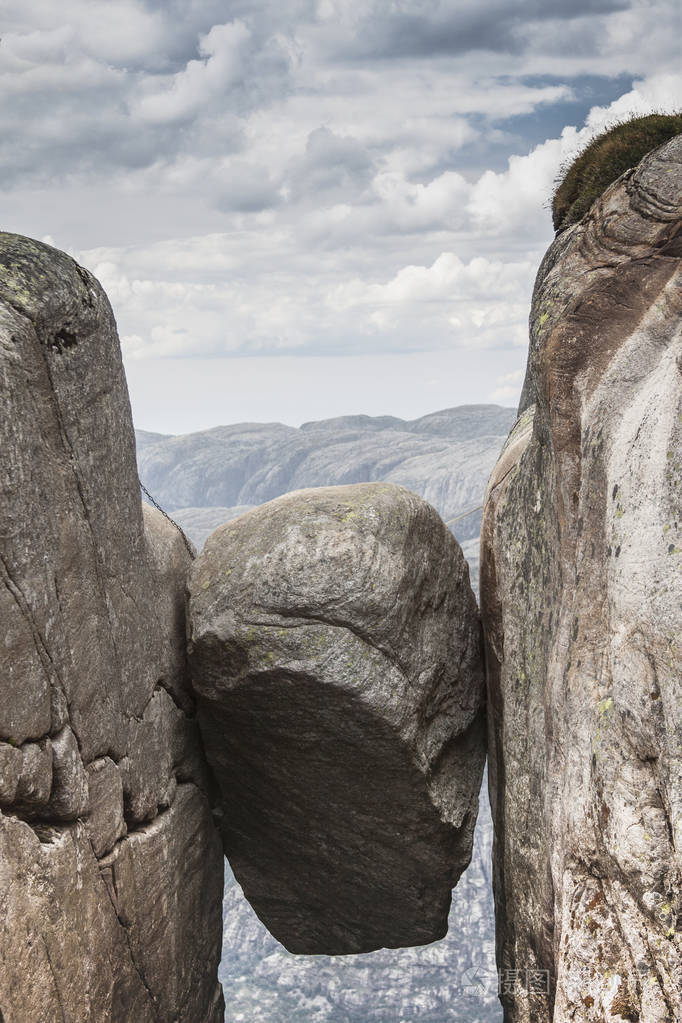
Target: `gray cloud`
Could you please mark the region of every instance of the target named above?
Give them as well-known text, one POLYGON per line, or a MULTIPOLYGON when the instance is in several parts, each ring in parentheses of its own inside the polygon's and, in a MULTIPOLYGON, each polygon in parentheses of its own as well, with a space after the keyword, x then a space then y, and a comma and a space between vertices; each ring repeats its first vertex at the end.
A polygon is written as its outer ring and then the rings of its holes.
MULTIPOLYGON (((680 95, 677 9, 673 0, 579 0, 570 7, 555 0, 366 0, 163 0, 34 0, 6 0, 0 58, 0 130, 7 143, 0 151, 2 226, 38 236, 48 235, 100 275, 116 310, 128 365, 153 364, 160 375, 167 360, 271 358, 285 364, 284 352, 307 358, 387 358, 389 353, 460 351, 482 380, 494 378, 485 351, 505 351, 504 373, 516 373, 523 360, 528 303, 535 266, 552 232, 546 205, 558 167, 610 114, 593 110, 588 128, 580 128, 588 107, 568 108, 587 78, 627 73, 599 96, 607 107, 639 77, 643 80, 612 107, 615 114, 664 106, 680 95)), ((297 400, 305 419, 306 383, 302 379, 297 400)), ((472 400, 490 398, 483 384, 472 400)))
POLYGON ((270 177, 266 169, 255 164, 246 162, 216 173, 211 191, 211 201, 216 208, 224 212, 257 213, 278 206, 282 200, 278 183, 270 177))
MULTIPOLYGON (((0 162, 5 188, 97 177, 107 180, 146 168, 169 166, 183 159, 223 159, 248 147, 247 119, 295 97, 306 118, 305 139, 324 124, 328 104, 353 103, 353 90, 364 89, 370 106, 376 86, 390 81, 391 91, 378 100, 370 149, 363 139, 355 153, 341 153, 338 142, 317 154, 302 149, 275 154, 267 176, 274 183, 286 176, 286 163, 298 160, 299 177, 288 192, 294 201, 304 198, 303 180, 310 194, 363 188, 372 163, 387 145, 385 126, 396 117, 386 106, 388 100, 409 118, 416 104, 430 104, 429 88, 417 92, 406 60, 415 62, 414 73, 437 84, 445 75, 452 80, 452 105, 438 116, 479 113, 484 116, 529 112, 543 100, 540 90, 526 90, 527 108, 512 109, 507 100, 523 72, 518 55, 524 52, 540 74, 543 52, 547 73, 558 59, 589 61, 609 67, 623 48, 622 34, 610 42, 604 19, 630 9, 656 46, 652 26, 660 27, 663 47, 672 45, 664 27, 675 15, 668 0, 641 9, 624 0, 452 0, 406 0, 395 6, 379 0, 292 0, 284 5, 273 0, 192 0, 66 0, 60 7, 9 0, 0 52, 0 131, 13 145, 3 147, 0 162), (440 54, 458 59, 455 65, 441 66, 428 60, 440 54), (390 64, 401 65, 391 81, 390 64), (597 62, 595 47, 605 51, 597 62), (502 103, 489 99, 495 90, 502 103)), ((434 167, 454 154, 439 140, 425 166, 434 167)), ((275 201, 273 191, 261 198, 240 208, 258 210, 275 201)), ((352 137, 352 125, 327 125, 336 137, 352 137)), ((388 147, 411 146, 408 128, 399 142, 395 131, 388 147)), ((434 120, 427 132, 412 131, 416 148, 435 127, 434 120)), ((225 208, 225 190, 218 189, 217 205, 225 208)), ((169 172, 167 186, 172 189, 176 176, 169 172)))
POLYGON ((231 154, 243 143, 241 119, 291 92, 291 57, 280 36, 263 27, 260 16, 229 21, 225 6, 207 2, 173 6, 137 3, 133 0, 121 4, 120 25, 108 35, 98 25, 99 16, 117 6, 99 0, 85 7, 74 0, 64 5, 58 25, 48 7, 31 14, 12 0, 16 9, 0 45, 0 132, 14 143, 1 149, 0 162, 5 188, 96 175, 105 177, 174 160, 181 154, 204 156, 231 154), (222 8, 220 20, 214 20, 216 11, 222 8))
POLYGON ((373 176, 374 164, 366 148, 354 138, 337 134, 322 125, 312 131, 307 138, 305 153, 291 164, 286 176, 292 196, 296 199, 304 199, 313 196, 320 198, 324 195, 327 202, 342 198, 344 194, 349 192, 357 198, 369 185, 373 176))
POLYGON ((488 50, 496 53, 519 54, 532 47, 533 27, 538 22, 554 21, 567 22, 585 15, 594 17, 630 9, 630 0, 576 0, 572 4, 562 0, 490 0, 482 3, 456 0, 414 0, 403 3, 397 8, 375 0, 363 8, 365 12, 351 23, 351 31, 335 41, 333 37, 327 40, 328 49, 347 59, 425 58, 431 56, 460 55, 472 51, 488 50))

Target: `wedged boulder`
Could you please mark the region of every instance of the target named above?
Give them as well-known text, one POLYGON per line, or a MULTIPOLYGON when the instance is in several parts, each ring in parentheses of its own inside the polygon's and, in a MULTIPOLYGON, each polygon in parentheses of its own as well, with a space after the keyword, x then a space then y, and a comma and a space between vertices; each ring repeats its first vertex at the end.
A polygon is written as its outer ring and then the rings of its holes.
POLYGON ((187 1020, 214 1023, 223 1018, 217 972, 221 943, 222 853, 206 796, 200 790, 206 771, 193 717, 194 703, 188 682, 185 646, 185 583, 191 558, 176 528, 156 510, 143 511, 136 468, 134 436, 117 332, 109 303, 97 281, 67 255, 31 239, 0 233, 0 617, 3 633, 0 664, 0 1019, 46 1023, 56 1020, 187 1020), (108 882, 114 870, 116 910, 108 882), (135 869, 114 868, 131 861, 135 869))
POLYGON ((340 954, 427 943, 446 933, 451 890, 469 861, 485 752, 483 681, 479 616, 461 549, 433 508, 404 488, 383 483, 301 490, 250 511, 213 532, 190 577, 190 664, 204 746, 221 790, 223 846, 247 898, 270 931, 292 952, 340 954))
POLYGON ((539 271, 532 305, 530 354, 520 416, 486 491, 481 545, 481 597, 488 666, 491 795, 495 828, 494 873, 499 968, 507 1023, 594 1023, 609 1019, 658 1023, 682 1018, 682 383, 682 136, 648 155, 609 189, 580 223, 558 235, 539 271))

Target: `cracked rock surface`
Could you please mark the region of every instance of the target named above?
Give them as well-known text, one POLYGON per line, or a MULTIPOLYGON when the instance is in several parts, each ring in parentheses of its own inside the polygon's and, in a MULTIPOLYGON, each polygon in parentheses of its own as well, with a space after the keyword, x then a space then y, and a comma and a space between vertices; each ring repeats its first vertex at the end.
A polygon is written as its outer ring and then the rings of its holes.
POLYGON ((299 491, 268 503, 215 530, 193 568, 190 581, 191 667, 205 747, 221 791, 223 846, 251 905, 278 940, 293 952, 339 954, 427 943, 445 934, 451 890, 469 861, 485 752, 483 682, 479 618, 461 549, 432 507, 415 495, 393 484, 361 484, 299 491))
POLYGON ((603 1020, 669 1023, 682 1019, 682 197, 682 136, 654 151, 609 188, 580 223, 558 235, 540 267, 532 305, 530 354, 520 416, 488 485, 481 538, 481 602, 487 648, 490 742, 489 774, 495 833, 494 864, 498 965, 502 971, 507 1023, 596 1023, 603 1020))
POLYGON ((115 325, 108 301, 97 281, 66 254, 17 235, 0 234, 0 454, 3 484, 0 493, 0 770, 0 1017, 8 1023, 52 1023, 56 1020, 215 1023, 222 1018, 222 994, 217 979, 221 937, 222 853, 210 810, 185 657, 185 582, 191 558, 176 530, 158 512, 141 507, 131 415, 115 325))

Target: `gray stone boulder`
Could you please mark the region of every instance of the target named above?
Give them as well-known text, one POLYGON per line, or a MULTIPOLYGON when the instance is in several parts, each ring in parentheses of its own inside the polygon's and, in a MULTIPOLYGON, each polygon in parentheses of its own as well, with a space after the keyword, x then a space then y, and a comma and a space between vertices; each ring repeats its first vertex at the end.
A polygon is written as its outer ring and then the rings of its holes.
POLYGON ((205 749, 221 790, 223 846, 247 898, 270 931, 292 952, 338 954, 427 943, 444 935, 452 888, 469 861, 485 752, 483 682, 479 617, 462 551, 433 508, 407 490, 387 483, 302 490, 275 500, 223 525, 211 535, 190 576, 190 662, 205 749))
POLYGON ((491 793, 495 831, 494 868, 498 955, 507 1023, 594 1023, 605 1020, 662 1023, 682 1019, 682 322, 682 136, 657 149, 610 187, 581 222, 558 235, 539 270, 532 306, 529 365, 519 418, 488 485, 481 538, 481 598, 488 665, 491 793))
POLYGON ((222 1019, 222 994, 217 978, 221 933, 222 854, 209 803, 186 666, 185 583, 191 558, 177 530, 156 510, 142 511, 129 403, 115 324, 108 301, 97 281, 71 258, 44 244, 0 233, 0 617, 3 633, 0 655, 0 1016, 9 1022, 186 1020, 215 1023, 222 1019))

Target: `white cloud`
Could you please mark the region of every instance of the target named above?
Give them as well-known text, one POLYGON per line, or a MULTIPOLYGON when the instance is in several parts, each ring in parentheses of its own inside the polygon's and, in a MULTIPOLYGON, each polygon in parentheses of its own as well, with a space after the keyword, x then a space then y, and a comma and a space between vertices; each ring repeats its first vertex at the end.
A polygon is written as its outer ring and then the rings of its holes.
POLYGON ((602 131, 616 121, 657 112, 672 112, 682 109, 682 72, 664 73, 654 75, 644 80, 634 82, 631 90, 606 107, 593 106, 585 123, 591 132, 602 131))
POLYGON ((477 257, 465 264, 456 253, 445 252, 440 254, 431 266, 406 266, 386 285, 376 284, 368 285, 359 280, 343 286, 337 292, 334 300, 341 308, 359 303, 382 304, 430 303, 443 301, 458 302, 474 297, 478 298, 487 297, 494 301, 500 297, 516 294, 520 284, 527 282, 528 275, 534 270, 531 263, 512 263, 500 261, 491 261, 483 257, 477 257))
MULTIPOLYGON (((219 162, 189 157, 174 167, 176 189, 203 185, 215 196, 222 178, 226 196, 232 196, 232 229, 153 245, 81 253, 109 291, 129 342, 126 356, 136 359, 197 355, 369 352, 459 349, 472 352, 494 348, 523 349, 527 340, 527 318, 534 277, 543 249, 551 237, 548 203, 559 166, 618 112, 632 97, 592 111, 584 128, 569 127, 524 155, 511 156, 506 171, 486 171, 472 181, 457 171, 445 171, 424 182, 413 181, 402 171, 391 169, 357 139, 322 126, 298 138, 299 156, 287 158, 279 180, 293 182, 277 193, 278 182, 259 172, 257 136, 250 139, 250 166, 241 155, 219 162), (256 223, 238 189, 247 186, 282 200, 256 223), (355 178, 355 186, 343 191, 347 178, 355 178)), ((633 90, 643 109, 656 105, 670 85, 669 78, 638 83, 633 90)), ((514 393, 519 381, 505 379, 493 391, 501 400, 514 393)))
POLYGON ((403 231, 412 231, 438 228, 443 229, 463 227, 465 222, 464 207, 470 192, 470 186, 462 175, 453 171, 447 171, 425 184, 411 181, 402 172, 390 171, 378 174, 374 180, 373 188, 381 203, 386 216, 391 226, 403 231))
POLYGON ((144 122, 164 124, 184 120, 192 116, 202 107, 210 104, 217 98, 225 98, 230 89, 239 83, 246 69, 246 59, 252 34, 243 22, 236 21, 231 23, 213 26, 210 31, 199 39, 200 59, 191 61, 159 89, 155 81, 150 82, 150 90, 131 105, 133 117, 144 122))
POLYGON ((220 1, 66 0, 62 3, 6 1, 0 57, 0 129, 11 142, 0 152, 0 213, 7 228, 52 238, 96 271, 113 301, 129 365, 162 367, 178 357, 229 361, 303 359, 408 359, 454 351, 461 363, 476 368, 480 398, 511 396, 519 379, 492 380, 495 373, 516 373, 523 356, 533 276, 552 234, 548 206, 558 170, 595 131, 628 113, 680 106, 678 10, 672 0, 577 0, 571 9, 555 0, 536 2, 403 0, 398 4, 344 0, 241 1, 230 6, 229 22, 220 1), (628 73, 621 97, 602 76, 628 73), (602 99, 588 114, 584 95, 594 87, 602 99), (581 122, 566 128, 565 123, 582 102, 581 122))
POLYGON ((467 209, 474 223, 479 229, 497 234, 501 234, 527 226, 529 221, 537 220, 540 207, 551 199, 555 178, 561 162, 573 141, 572 136, 568 145, 564 145, 564 139, 550 140, 537 147, 527 156, 513 156, 509 158, 508 171, 501 173, 486 171, 476 183, 469 195, 467 209))

